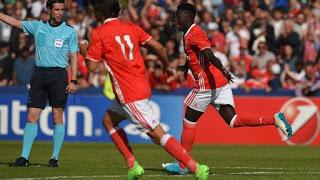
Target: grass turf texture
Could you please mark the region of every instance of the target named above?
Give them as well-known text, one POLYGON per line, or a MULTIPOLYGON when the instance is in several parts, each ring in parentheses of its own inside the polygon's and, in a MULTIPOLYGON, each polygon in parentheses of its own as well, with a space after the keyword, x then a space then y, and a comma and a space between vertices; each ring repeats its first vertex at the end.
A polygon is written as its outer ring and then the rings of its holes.
MULTIPOLYGON (((300 147, 278 146, 248 146, 226 145, 196 145, 193 151, 193 155, 199 162, 207 164, 210 168, 210 179, 291 179, 320 179, 320 147, 300 147)), ((47 165, 50 158, 52 146, 50 142, 37 142, 34 144, 30 159, 30 167, 24 168, 12 168, 7 165, 20 155, 21 146, 21 142, 0 141, 0 179, 18 179, 22 178, 39 179, 124 179, 127 171, 122 157, 115 148, 113 144, 93 143, 65 143, 60 156, 60 161, 61 167, 57 168, 48 168, 47 165)), ((163 150, 155 145, 133 145, 133 149, 139 162, 145 169, 145 174, 141 179, 163 180, 180 179, 193 179, 193 176, 172 176, 162 171, 161 164, 164 162, 173 162, 172 158, 163 150)))

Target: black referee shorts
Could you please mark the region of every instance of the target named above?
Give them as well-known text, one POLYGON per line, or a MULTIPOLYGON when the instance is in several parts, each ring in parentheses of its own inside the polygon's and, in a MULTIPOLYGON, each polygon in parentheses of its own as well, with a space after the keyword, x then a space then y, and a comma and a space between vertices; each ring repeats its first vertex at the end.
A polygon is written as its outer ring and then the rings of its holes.
POLYGON ((67 94, 66 90, 68 83, 68 77, 67 70, 64 68, 53 67, 53 68, 36 67, 31 79, 30 84, 31 88, 29 92, 28 107, 39 108, 44 109, 47 103, 48 98, 49 99, 49 103, 51 107, 58 108, 64 108, 66 104, 67 100, 67 94))

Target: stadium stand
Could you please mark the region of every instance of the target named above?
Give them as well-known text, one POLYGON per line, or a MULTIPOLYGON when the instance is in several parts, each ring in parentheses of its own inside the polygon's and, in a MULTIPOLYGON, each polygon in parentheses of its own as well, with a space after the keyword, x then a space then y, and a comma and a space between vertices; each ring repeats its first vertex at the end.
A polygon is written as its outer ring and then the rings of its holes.
MULTIPOLYGON (((320 0, 303 1, 295 0, 278 0, 268 1, 260 0, 254 1, 246 0, 242 1, 236 0, 193 0, 198 12, 197 23, 207 31, 213 49, 216 55, 222 61, 224 66, 234 75, 235 81, 233 85, 235 95, 247 94, 262 95, 309 96, 319 95, 320 85, 320 0)), ((129 0, 128 8, 122 12, 122 18, 135 22, 167 47, 171 67, 176 67, 185 57, 182 47, 181 34, 176 31, 173 24, 174 10, 182 0, 129 0)), ((17 63, 24 59, 28 61, 34 61, 34 53, 33 38, 3 23, 0 23, 0 86, 25 86, 25 78, 21 83, 16 75, 17 63), (22 57, 30 53, 29 58, 22 57), (29 53, 22 53, 27 49, 29 53)), ((162 73, 162 66, 158 58, 151 49, 141 49, 145 61, 150 81, 156 93, 185 93, 192 85, 192 75, 189 74, 188 79, 184 81, 183 74, 175 81, 167 85, 166 80, 167 76, 162 73)), ((87 40, 92 29, 98 25, 94 19, 92 11, 85 0, 67 0, 65 19, 70 25, 77 29, 80 41, 87 40)), ((49 18, 44 5, 45 0, 0 0, 0 10, 21 20, 34 19, 45 21, 49 18)), ((79 55, 78 61, 79 65, 79 87, 88 92, 96 92, 89 87, 102 87, 105 79, 105 74, 98 72, 89 74, 84 64, 84 58, 79 55)), ((30 77, 31 71, 24 71, 22 77, 30 77)), ((9 88, 1 88, 0 92, 5 91, 9 88)))

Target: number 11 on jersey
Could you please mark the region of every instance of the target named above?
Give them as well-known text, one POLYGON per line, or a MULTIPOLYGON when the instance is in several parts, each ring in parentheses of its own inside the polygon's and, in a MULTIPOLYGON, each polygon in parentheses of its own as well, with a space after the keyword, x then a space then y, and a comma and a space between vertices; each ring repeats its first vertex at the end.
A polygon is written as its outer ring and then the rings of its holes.
POLYGON ((133 54, 133 50, 134 46, 129 35, 124 35, 123 37, 119 36, 115 36, 115 39, 118 44, 119 44, 123 55, 126 60, 132 60, 130 61, 134 60, 133 54), (129 49, 129 53, 127 57, 126 50, 126 45, 129 49), (124 42, 121 40, 124 40, 125 44, 121 42, 124 42))

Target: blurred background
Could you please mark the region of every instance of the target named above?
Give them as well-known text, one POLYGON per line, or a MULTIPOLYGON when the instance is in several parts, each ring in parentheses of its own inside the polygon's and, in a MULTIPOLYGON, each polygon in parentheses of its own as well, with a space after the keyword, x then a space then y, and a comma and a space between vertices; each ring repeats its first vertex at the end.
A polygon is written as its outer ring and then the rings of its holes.
MULTIPOLYGON (((197 140, 198 143, 237 143, 298 144, 319 144, 320 114, 319 116, 320 91, 320 0, 193 0, 188 2, 195 4, 198 12, 196 21, 207 33, 215 54, 234 77, 235 81, 232 85, 238 111, 255 111, 267 114, 271 114, 281 109, 286 112, 290 122, 296 124, 295 131, 301 130, 301 137, 296 136, 297 140, 287 141, 273 129, 267 128, 244 130, 230 130, 211 108, 204 116, 199 126, 203 128, 214 125, 213 129, 201 132, 197 140), (297 117, 301 118, 301 114, 305 114, 304 121, 299 123, 297 117), (302 111, 301 106, 310 107, 308 112, 302 111), (305 126, 313 130, 302 130, 305 126), (253 138, 252 133, 257 134, 253 138)), ((34 50, 33 37, 0 22, 0 87, 0 137, 7 139, 19 139, 25 122, 26 100, 28 83, 33 72, 35 55, 34 50), (13 109, 18 106, 18 110, 13 109)), ((108 89, 110 85, 106 74, 99 72, 89 73, 85 66, 84 59, 79 53, 78 60, 78 78, 80 90, 78 94, 69 97, 69 105, 66 109, 66 116, 68 127, 67 140, 92 140, 105 141, 100 121, 103 112, 111 102, 101 94, 103 90, 108 97, 113 98, 108 89), (78 120, 83 126, 79 127, 78 120)), ((133 21, 159 41, 166 47, 170 62, 170 66, 176 67, 179 62, 185 59, 182 40, 182 34, 176 31, 173 24, 174 12, 179 3, 184 0, 129 0, 128 8, 121 13, 122 18, 133 21)), ((163 71, 163 66, 157 57, 151 49, 141 48, 142 53, 145 60, 149 81, 153 91, 153 100, 161 121, 168 125, 167 130, 176 136, 180 136, 183 113, 183 99, 192 87, 193 83, 193 78, 190 72, 187 79, 183 79, 183 74, 176 80, 170 83, 165 82, 168 77, 163 71)), ((65 21, 78 31, 79 41, 88 40, 91 30, 99 25, 94 19, 92 11, 85 0, 66 0, 65 21)), ((49 17, 45 7, 45 0, 0 0, 0 11, 21 20, 39 20, 46 21, 49 17)), ((46 140, 51 133, 50 116, 50 108, 41 117, 43 135, 39 138, 46 140)), ((127 131, 136 137, 139 133, 128 126, 127 131)), ((145 142, 138 139, 136 142, 145 142)))

